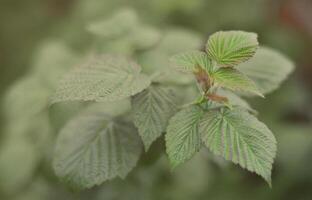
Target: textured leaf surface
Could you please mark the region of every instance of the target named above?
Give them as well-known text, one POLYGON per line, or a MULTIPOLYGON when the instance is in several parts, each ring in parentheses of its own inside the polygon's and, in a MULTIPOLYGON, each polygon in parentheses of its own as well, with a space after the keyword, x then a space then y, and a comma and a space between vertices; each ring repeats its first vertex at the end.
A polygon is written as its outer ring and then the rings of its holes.
POLYGON ((202 136, 202 139, 208 148, 214 153, 223 157, 227 160, 229 160, 252 172, 254 172, 261 176, 271 185, 271 174, 272 166, 276 153, 276 141, 274 136, 270 130, 261 122, 257 120, 254 116, 243 110, 237 109, 229 110, 231 109, 225 109, 209 111, 204 114, 200 123, 200 132, 202 136))
POLYGON ((196 71, 199 66, 209 72, 210 71, 212 67, 211 62, 206 53, 198 51, 193 51, 191 52, 190 52, 178 54, 174 56, 170 59, 173 64, 174 67, 182 71, 185 71, 192 72, 196 71))
POLYGON ((243 74, 237 70, 232 68, 220 68, 212 74, 212 78, 213 78, 215 83, 220 86, 234 91, 239 91, 246 92, 254 94, 261 96, 263 96, 253 81, 243 74))
POLYGON ((136 128, 130 123, 121 119, 113 119, 106 114, 97 112, 84 113, 71 121, 66 125, 60 133, 56 143, 56 148, 54 160, 54 169, 57 175, 65 181, 75 187, 82 188, 89 188, 102 183, 107 180, 117 177, 125 178, 127 174, 131 171, 136 164, 138 160, 142 150, 141 140, 137 134, 136 128))
POLYGON ((150 82, 147 76, 140 74, 141 68, 136 64, 121 56, 103 55, 95 58, 85 65, 75 69, 71 72, 62 80, 51 101, 53 103, 64 101, 80 100, 83 101, 93 100, 98 102, 105 101, 115 101, 134 95, 149 86, 150 82))
POLYGON ((153 141, 157 139, 164 132, 167 126, 168 121, 173 114, 177 111, 177 98, 171 89, 167 87, 159 85, 152 85, 142 92, 133 97, 132 102, 133 109, 134 115, 134 122, 139 131, 139 133, 143 141, 146 150, 149 148, 153 141))
POLYGON ((173 167, 175 167, 180 164, 181 164, 191 158, 194 154, 200 150, 201 145, 201 141, 199 131, 199 121, 203 113, 203 111, 200 107, 196 106, 190 106, 178 112, 174 117, 172 117, 169 122, 169 126, 167 127, 166 140, 166 150, 169 157, 171 163, 173 167))
POLYGON ((236 65, 249 59, 254 55, 258 46, 257 35, 258 34, 240 31, 220 31, 210 36, 207 43, 206 49, 208 54, 210 58, 216 61, 220 66, 227 67, 236 65))
POLYGON ((293 70, 294 66, 293 62, 286 57, 280 53, 274 50, 265 47, 261 47, 257 52, 253 58, 245 63, 243 63, 236 68, 244 73, 254 81, 260 90, 264 94, 269 93, 273 91, 279 87, 279 86, 287 77, 293 70))

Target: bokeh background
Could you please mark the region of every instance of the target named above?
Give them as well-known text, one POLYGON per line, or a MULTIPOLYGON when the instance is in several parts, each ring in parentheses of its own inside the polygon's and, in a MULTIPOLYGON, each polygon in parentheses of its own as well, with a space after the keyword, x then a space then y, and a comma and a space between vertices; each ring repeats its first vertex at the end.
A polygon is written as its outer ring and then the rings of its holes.
POLYGON ((0 117, 0 199, 7 200, 69 200, 73 199, 116 200, 147 200, 151 199, 172 200, 210 200, 280 199, 287 200, 312 200, 312 41, 312 0, 147 0, 0 0, 0 98, 1 104, 0 117), (91 190, 81 192, 73 191, 58 181, 51 168, 51 160, 55 136, 66 120, 76 112, 81 105, 64 105, 42 113, 42 104, 53 91, 58 77, 66 71, 66 65, 79 62, 79 58, 88 56, 92 51, 101 52, 121 52, 135 57, 140 63, 160 66, 165 65, 168 54, 193 48, 204 44, 209 35, 216 31, 232 29, 258 32, 260 44, 275 48, 289 57, 296 63, 296 70, 278 90, 263 99, 251 99, 252 106, 260 111, 259 118, 273 130, 278 142, 278 151, 273 172, 273 186, 272 190, 260 178, 216 157, 206 152, 202 152, 188 163, 171 173, 166 157, 158 150, 164 148, 160 141, 140 160, 138 165, 125 181, 117 180, 111 181, 91 190), (122 37, 113 41, 95 38, 87 31, 90 24, 98 20, 108 19, 122 9, 133 9, 142 24, 152 29, 150 33, 134 41, 122 37), (155 44, 148 44, 158 36, 163 38, 155 44))

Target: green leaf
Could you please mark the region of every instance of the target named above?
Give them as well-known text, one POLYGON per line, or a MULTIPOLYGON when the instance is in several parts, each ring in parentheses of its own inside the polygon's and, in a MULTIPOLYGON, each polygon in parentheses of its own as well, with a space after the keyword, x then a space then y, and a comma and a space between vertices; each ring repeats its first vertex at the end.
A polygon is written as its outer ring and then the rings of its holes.
MULTIPOLYGON (((146 175, 148 176, 144 179, 145 178, 139 177, 141 178, 135 178, 135 180, 116 180, 109 183, 100 188, 95 195, 95 198, 91 198, 94 200, 146 200, 151 199, 151 195, 156 184, 154 183, 155 181, 148 179, 150 180, 145 180, 145 179, 150 178, 151 175, 146 175), (147 181, 150 184, 146 184, 147 181)), ((139 172, 147 174, 147 172, 142 172, 142 168, 139 172)), ((152 175, 154 173, 155 175, 155 171, 152 171, 152 175)))
POLYGON ((160 40, 161 36, 160 32, 156 29, 152 27, 144 25, 138 27, 129 35, 129 39, 132 44, 133 48, 138 50, 145 49, 152 47, 154 45, 160 40))
POLYGON ((155 83, 159 83, 164 84, 177 86, 178 85, 182 86, 180 85, 188 86, 192 84, 190 83, 196 83, 193 74, 188 73, 184 73, 180 71, 175 70, 171 68, 166 68, 168 69, 160 70, 159 71, 159 72, 154 73, 151 78, 152 79, 151 81, 155 83))
POLYGON ((209 111, 204 114, 200 123, 200 133, 205 144, 214 154, 219 155, 226 159, 231 161, 252 172, 254 172, 261 176, 271 185, 271 174, 272 166, 276 153, 276 141, 274 136, 270 130, 261 122, 257 120, 254 116, 243 110, 237 109, 230 110, 230 109, 223 108, 220 110, 213 110, 209 111))
POLYGON ((40 153, 36 147, 23 138, 13 138, 15 139, 6 140, 5 143, 2 140, 2 145, 0 151, 0 188, 1 192, 7 194, 11 195, 15 194, 21 190, 29 184, 32 180, 34 174, 40 161, 40 153))
POLYGON ((190 74, 181 72, 176 70, 171 67, 167 67, 170 65, 169 58, 174 55, 181 52, 187 51, 190 49, 198 49, 201 47, 202 39, 199 35, 193 32, 188 31, 181 29, 170 29, 172 30, 165 31, 162 38, 156 46, 150 50, 146 51, 139 55, 139 62, 143 67, 144 72, 151 75, 157 73, 161 73, 161 75, 157 77, 157 82, 173 84, 189 84, 194 81, 194 77, 190 74))
POLYGON ((219 68, 217 71, 213 72, 212 77, 216 85, 235 91, 237 91, 246 92, 258 95, 262 97, 264 97, 263 96, 253 81, 243 74, 237 70, 233 68, 219 68))
POLYGON ((99 185, 105 181, 118 177, 125 178, 128 173, 134 168, 140 156, 142 149, 141 141, 134 126, 129 122, 120 118, 113 118, 108 114, 101 112, 91 112, 83 113, 70 121, 61 131, 57 139, 53 165, 57 176, 74 187, 79 188, 89 188, 96 185, 99 185))
POLYGON ((131 31, 135 29, 138 24, 138 19, 137 15, 134 10, 130 9, 122 9, 110 18, 109 19, 94 21, 96 22, 91 23, 87 26, 87 30, 92 33, 101 37, 106 38, 114 38, 119 37, 130 32, 131 31))
POLYGON ((134 96, 132 100, 132 108, 134 115, 134 122, 137 128, 145 146, 145 149, 148 150, 153 141, 155 141, 165 130, 167 126, 168 121, 177 110, 177 98, 171 89, 171 88, 166 87, 158 84, 154 84, 142 92, 134 96))
POLYGON ((234 66, 247 60, 251 58, 255 53, 258 47, 257 34, 241 31, 220 31, 210 36, 207 43, 206 48, 208 54, 210 58, 216 61, 219 65, 223 67, 227 67, 234 66))
POLYGON ((262 93, 266 94, 271 92, 278 88, 279 86, 287 77, 294 69, 294 63, 286 57, 280 53, 274 50, 265 47, 261 47, 257 52, 254 57, 247 62, 237 66, 237 69, 245 74, 254 81, 259 88, 262 93))
POLYGON ((157 47, 157 49, 162 51, 168 55, 171 56, 180 52, 187 51, 190 49, 197 49, 201 48, 202 44, 202 39, 201 35, 196 32, 191 31, 184 29, 171 29, 167 31, 166 31, 161 41, 157 47))
POLYGON ((38 77, 32 76, 27 76, 17 81, 12 85, 4 96, 3 107, 5 113, 5 117, 10 120, 15 121, 22 118, 33 118, 34 116, 48 108, 48 101, 51 91, 43 86, 39 81, 38 77))
POLYGON ((175 115, 170 119, 169 124, 167 128, 166 139, 166 150, 170 161, 173 168, 184 162, 190 159, 195 153, 199 151, 201 147, 201 143, 199 131, 199 121, 204 111, 199 107, 195 105, 192 105, 182 110, 175 115))
POLYGON ((211 62, 206 53, 199 51, 193 51, 191 52, 183 53, 175 55, 176 56, 171 57, 170 61, 172 62, 174 67, 182 71, 192 72, 196 71, 198 67, 200 67, 208 72, 210 72, 212 68, 211 62))
POLYGON ((140 73, 141 69, 137 64, 121 56, 114 55, 104 55, 96 57, 86 64, 73 70, 63 79, 51 100, 52 104, 57 102, 78 100, 83 101, 91 101, 91 100, 99 102, 120 100, 127 97, 137 94, 149 86, 150 82, 147 76, 140 73))
POLYGON ((33 65, 33 73, 35 73, 43 84, 47 86, 50 89, 55 89, 58 83, 64 74, 76 64, 77 64, 79 58, 72 49, 68 47, 61 41, 57 41, 51 40, 53 41, 47 41, 42 44, 38 49, 35 55, 35 59, 33 65))

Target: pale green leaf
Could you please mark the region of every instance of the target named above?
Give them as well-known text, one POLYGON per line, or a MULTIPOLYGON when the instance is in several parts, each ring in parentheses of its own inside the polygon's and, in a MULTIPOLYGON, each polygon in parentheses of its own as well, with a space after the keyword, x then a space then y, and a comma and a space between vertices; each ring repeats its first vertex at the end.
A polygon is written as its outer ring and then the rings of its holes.
POLYGON ((165 130, 167 126, 168 121, 171 117, 177 110, 177 98, 171 89, 171 88, 157 84, 154 84, 142 92, 136 95, 132 99, 132 103, 134 118, 134 122, 137 128, 145 146, 146 151, 150 146, 165 130))
POLYGON ((2 141, 0 152, 0 189, 2 193, 11 195, 16 193, 25 187, 30 183, 38 165, 40 161, 40 153, 35 146, 30 143, 26 140, 21 138, 15 138, 6 142, 2 141))
POLYGON ((159 40, 160 40, 161 36, 160 32, 156 29, 152 27, 144 25, 142 25, 133 30, 133 32, 129 35, 129 39, 132 44, 133 48, 139 50, 149 48, 156 44, 159 40))
POLYGON ((87 30, 92 33, 101 37, 106 38, 116 38, 128 33, 134 29, 135 29, 138 23, 138 19, 137 15, 134 10, 130 9, 122 9, 108 19, 100 20, 96 21, 92 23, 87 26, 87 30))
POLYGON ((202 39, 199 35, 193 32, 188 31, 181 29, 172 29, 164 32, 163 36, 159 42, 154 48, 139 55, 139 62, 142 66, 144 72, 151 75, 156 73, 160 73, 161 75, 157 77, 156 83, 157 82, 173 84, 188 84, 195 80, 194 79, 191 74, 181 72, 176 70, 171 67, 167 67, 170 65, 169 58, 174 55, 181 52, 187 51, 190 49, 198 49, 201 47, 202 39))
POLYGON ((237 66, 237 69, 245 74, 254 81, 259 88, 262 93, 266 94, 271 92, 278 88, 279 86, 287 77, 294 69, 294 63, 286 57, 280 53, 274 50, 265 47, 261 47, 257 52, 254 57, 245 63, 237 66))
POLYGON ((76 64, 77 64, 79 57, 68 47, 61 41, 57 41, 51 40, 53 41, 47 41, 42 44, 38 49, 34 57, 33 69, 33 73, 37 75, 40 80, 42 84, 46 85, 50 89, 55 89, 58 83, 64 74, 76 64))
POLYGON ((24 118, 31 118, 35 115, 43 111, 48 108, 48 99, 51 91, 43 86, 39 81, 38 77, 32 76, 27 76, 17 81, 9 88, 7 92, 4 96, 3 107, 5 114, 6 119, 11 119, 16 122, 17 119, 24 118))
POLYGON ((99 185, 105 181, 118 177, 125 178, 128 173, 134 168, 140 156, 142 149, 142 145, 136 129, 131 123, 120 118, 113 118, 105 113, 99 112, 89 112, 83 113, 70 121, 62 130, 59 135, 56 142, 56 148, 53 165, 57 176, 74 187, 81 188, 89 188, 96 185, 99 185))
POLYGON ((196 84, 193 74, 189 73, 185 73, 180 71, 175 70, 172 68, 166 68, 168 69, 160 70, 151 76, 152 82, 170 85, 181 85, 188 86, 192 83, 196 84))
MULTIPOLYGON (((27 189, 23 189, 14 194, 14 197, 11 199, 10 197, 10 200, 46 200, 53 198, 60 198, 62 194, 63 197, 64 195, 61 189, 57 190, 56 189, 55 187, 51 186, 51 183, 45 177, 41 176, 36 176, 34 177, 33 177, 31 182, 27 184, 27 189), (57 194, 57 195, 54 194, 58 193, 57 194)), ((73 200, 68 198, 65 200, 73 200)))
MULTIPOLYGON (((141 179, 140 173, 139 175, 135 177, 140 177, 134 180, 116 180, 109 183, 100 188, 93 199, 94 200, 150 200, 151 198, 151 194, 156 184, 149 179, 146 183, 142 177, 141 179)), ((142 173, 143 170, 138 171, 142 173)), ((152 174, 155 172, 153 170, 152 174)))
POLYGON ((91 100, 99 102, 108 101, 116 101, 136 94, 148 87, 150 83, 148 77, 140 73, 141 69, 137 64, 121 56, 105 55, 94 57, 91 61, 80 67, 76 68, 63 79, 51 100, 52 103, 77 100, 84 101, 91 101, 91 100))
POLYGON ((263 96, 253 81, 243 74, 237 70, 233 68, 219 68, 217 71, 213 72, 212 77, 214 81, 214 83, 218 85, 219 86, 235 91, 239 91, 244 92, 255 94, 260 96, 263 97, 263 96))
POLYGON ((130 111, 131 110, 131 106, 130 99, 128 98, 123 100, 111 102, 108 104, 105 102, 97 103, 99 102, 62 102, 54 105, 50 107, 49 112, 50 123, 51 123, 54 128, 57 132, 71 119, 82 111, 87 112, 93 112, 100 111, 108 114, 114 116, 118 116, 126 113, 130 111))
POLYGON ((203 40, 202 36, 196 32, 191 31, 184 29, 170 29, 164 33, 164 35, 161 41, 157 47, 158 50, 162 50, 165 53, 170 56, 172 56, 177 53, 187 51, 191 49, 197 49, 201 48, 203 40))
POLYGON ((220 66, 227 67, 236 65, 245 61, 251 58, 255 53, 258 47, 257 34, 241 31, 220 31, 210 36, 207 43, 206 48, 208 54, 210 58, 216 61, 220 66))
POLYGON ((188 72, 192 72, 196 71, 199 67, 207 71, 208 72, 210 72, 212 68, 211 62, 206 53, 199 51, 192 51, 190 52, 178 54, 170 58, 170 60, 174 67, 179 70, 188 72))
POLYGON ((56 132, 60 132, 59 131, 71 118, 79 113, 83 108, 89 104, 89 102, 63 102, 56 104, 52 105, 49 109, 49 114, 50 122, 56 132))
POLYGON ((200 150, 201 146, 201 141, 199 131, 199 121, 203 113, 203 111, 199 106, 193 105, 182 110, 175 115, 170 119, 169 124, 167 128, 166 139, 166 151, 169 157, 172 167, 175 167, 183 163, 191 158, 194 154, 200 150))
POLYGON ((202 136, 202 139, 206 145, 214 154, 219 155, 226 159, 231 161, 252 172, 254 172, 261 176, 271 185, 271 174, 272 166, 276 153, 276 141, 274 136, 270 130, 261 122, 257 120, 254 116, 243 110, 237 109, 230 110, 230 109, 223 108, 220 110, 212 110, 205 113, 202 118, 200 124, 200 132, 202 136))
POLYGON ((108 53, 109 54, 118 54, 130 56, 134 53, 135 49, 134 50, 132 42, 129 38, 129 34, 126 35, 121 37, 120 37, 108 40, 104 39, 96 40, 95 45, 96 53, 99 54, 99 55, 108 53))
MULTIPOLYGON (((25 115, 24 117, 22 114, 20 118, 15 120, 11 119, 7 120, 3 129, 3 135, 6 140, 24 139, 31 143, 31 146, 35 147, 39 149, 46 149, 47 145, 47 142, 51 139, 51 135, 53 138, 52 132, 52 128, 50 124, 49 117, 47 111, 46 111, 33 115, 29 116, 25 115)), ((44 152, 39 152, 42 153, 44 152)))
POLYGON ((98 53, 117 53, 127 55, 131 55, 135 53, 137 51, 145 50, 149 48, 153 47, 157 44, 161 37, 161 36, 160 32, 156 29, 150 26, 144 25, 138 25, 135 29, 130 31, 126 34, 123 35, 116 38, 106 39, 101 38, 95 41, 95 46, 98 53))

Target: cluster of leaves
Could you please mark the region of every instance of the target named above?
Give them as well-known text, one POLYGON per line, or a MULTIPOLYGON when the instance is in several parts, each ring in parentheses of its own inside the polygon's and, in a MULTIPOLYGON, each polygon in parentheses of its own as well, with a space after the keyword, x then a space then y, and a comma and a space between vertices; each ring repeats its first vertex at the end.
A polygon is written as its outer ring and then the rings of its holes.
MULTIPOLYGON (((60 78, 69 70, 78 64, 90 59, 90 55, 112 52, 125 55, 138 57, 141 63, 151 67, 142 69, 145 73, 150 74, 154 73, 152 68, 158 66, 168 66, 167 59, 170 55, 183 51, 190 47, 193 48, 199 48, 201 43, 201 36, 192 32, 180 29, 173 29, 161 31, 151 28, 148 30, 154 30, 156 34, 151 34, 156 36, 154 40, 143 37, 136 38, 135 43, 131 39, 133 35, 132 31, 127 31, 120 35, 112 37, 106 37, 94 33, 90 30, 90 26, 97 23, 91 22, 86 28, 88 35, 93 37, 85 39, 92 44, 97 45, 86 46, 82 49, 75 49, 69 46, 67 42, 59 39, 51 39, 43 42, 38 46, 31 63, 32 67, 28 73, 17 81, 9 88, 4 96, 3 103, 3 114, 6 122, 3 127, 0 154, 0 177, 1 181, 0 186, 0 196, 6 199, 11 198, 17 194, 26 190, 30 187, 37 187, 37 184, 29 184, 37 177, 44 180, 48 177, 53 177, 54 173, 51 168, 52 164, 51 162, 55 144, 56 133, 63 129, 70 119, 92 106, 92 102, 69 102, 59 103, 49 107, 50 97, 55 90, 60 78), (119 38, 128 38, 123 44, 119 43, 119 38), (175 46, 171 45, 176 43, 180 44, 175 46), (109 43, 111 47, 106 47, 109 43), (23 161, 27 158, 27 162, 23 161)), ((101 112, 108 113, 116 113, 116 110, 121 109, 120 103, 114 105, 105 103, 96 105, 101 112)), ((123 9, 112 16, 104 19, 104 22, 112 21, 116 16, 125 15, 134 15, 135 20, 139 19, 133 10, 123 9)), ((142 145, 139 137, 133 137, 137 140, 132 144, 138 144, 134 153, 140 154, 142 150, 142 145)), ((128 71, 126 66, 121 66, 120 70, 137 74, 138 67, 132 71, 128 71)), ((124 103, 123 109, 124 113, 128 112, 130 105, 130 101, 124 103)), ((117 171, 120 176, 125 176, 124 167, 117 171)), ((135 27, 147 26, 137 21, 135 27)), ((137 159, 133 158, 133 166, 128 168, 133 169, 137 159)), ((79 34, 83 35, 87 32, 83 30, 79 34)), ((49 185, 56 180, 48 180, 49 185)), ((190 79, 184 78, 183 84, 190 79)), ((51 185, 49 190, 54 190, 54 186, 51 185)), ((114 177, 109 171, 108 177, 114 177)), ((145 33, 146 29, 140 29, 145 33)), ((125 21, 131 19, 126 17, 125 21)), ((142 75, 146 79, 147 75, 142 75)), ((119 157, 116 162, 120 162, 119 157)), ((126 163, 125 168, 129 166, 126 163)), ((120 138, 116 141, 119 143, 120 138)), ((167 77, 167 81, 171 80, 167 77)), ((132 134, 128 137, 132 138, 132 134)))
MULTIPOLYGON (((46 180, 50 172, 51 149, 55 147, 53 166, 57 176, 74 187, 89 188, 116 177, 124 178, 134 167, 141 156, 143 148, 150 153, 150 148, 156 139, 165 136, 167 153, 173 168, 189 159, 205 145, 211 150, 202 149, 205 153, 212 152, 259 174, 269 181, 276 144, 271 132, 254 117, 255 112, 241 96, 257 95, 262 96, 276 89, 292 70, 292 63, 282 55, 271 49, 259 46, 255 34, 238 31, 218 32, 209 38, 206 52, 200 51, 203 40, 199 34, 179 29, 157 30, 140 22, 132 10, 124 9, 107 19, 97 21, 89 24, 86 29, 91 34, 94 41, 91 51, 91 57, 81 55, 66 46, 63 41, 51 41, 42 45, 36 55, 31 72, 14 84, 5 96, 4 104, 5 116, 8 122, 5 128, 5 136, 0 150, 1 192, 10 193, 24 189, 29 184, 30 180, 43 170, 45 178, 39 177, 29 187, 36 193, 55 193, 51 179, 46 180), (50 103, 58 103, 48 108, 49 98, 55 89, 59 78, 77 63, 84 63, 67 74, 60 84, 50 103), (54 145, 55 132, 60 132, 54 145), (172 55, 172 69, 168 61, 172 55), (128 57, 137 59, 138 64, 128 57), (180 54, 191 49, 195 51, 180 54), (89 101, 103 102, 93 104, 89 101), (62 102, 73 100, 77 102, 62 102)), ((106 196, 115 191, 111 198, 126 196, 134 189, 128 180, 121 184, 116 180, 110 182, 103 192, 106 196), (125 194, 119 195, 121 189, 125 194)), ((190 174, 205 183, 208 182, 198 169, 192 169, 190 174)), ((189 164, 205 161, 200 157, 195 157, 189 164)), ((163 165, 157 169, 167 168, 163 165)), ((162 174, 154 172, 155 176, 162 174)))
MULTIPOLYGON (((271 171, 276 152, 276 141, 274 136, 268 128, 254 116, 255 111, 239 95, 256 95, 261 96, 277 88, 293 69, 293 64, 286 58, 273 50, 262 47, 258 50, 257 34, 240 31, 227 31, 215 33, 209 37, 206 47, 206 52, 196 51, 177 54, 171 58, 174 68, 189 74, 185 81, 179 82, 180 77, 169 69, 147 75, 141 72, 141 67, 127 57, 113 54, 98 55, 88 59, 83 65, 75 68, 63 78, 51 100, 52 104, 67 101, 87 101, 104 102, 104 104, 94 104, 69 121, 60 132, 56 144, 56 150, 53 164, 55 172, 61 179, 78 188, 89 188, 116 177, 124 178, 135 165, 141 154, 141 139, 147 152, 151 144, 165 132, 166 150, 173 168, 193 157, 204 145, 212 152, 245 168, 262 176, 271 185, 271 171), (194 92, 194 99, 199 94, 197 99, 191 103, 185 104, 184 94, 187 88, 195 89, 194 85, 198 87, 199 93, 194 92), (195 78, 193 82, 190 77, 195 78)), ((99 31, 93 25, 90 29, 106 36, 111 34, 99 31)), ((100 27, 107 27, 113 22, 100 23, 100 27)), ((119 33, 124 32, 123 28, 113 31, 119 33)))

